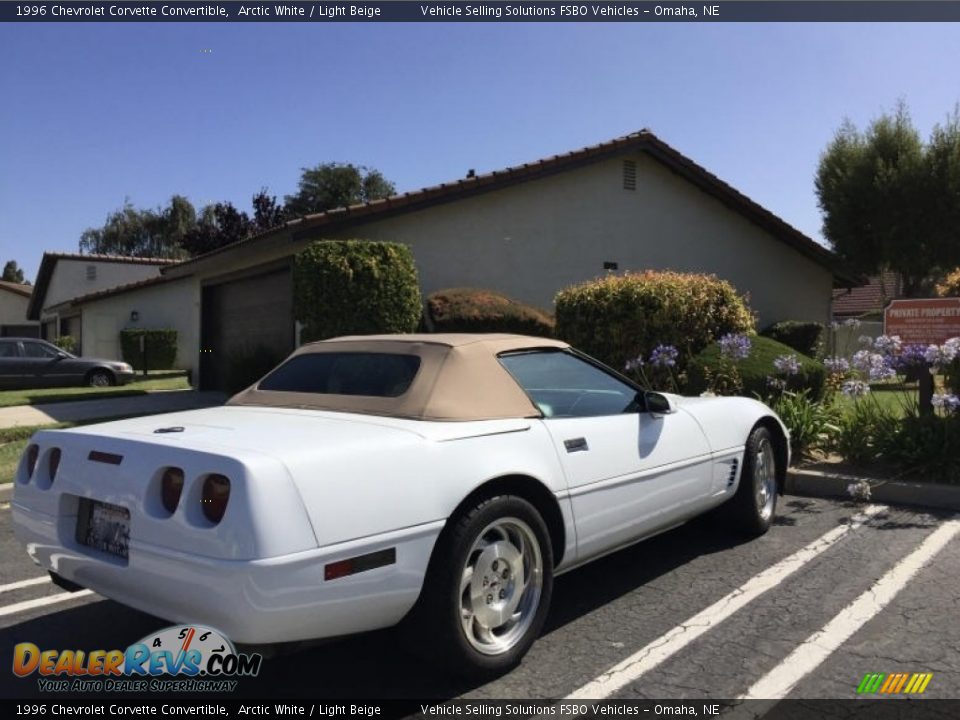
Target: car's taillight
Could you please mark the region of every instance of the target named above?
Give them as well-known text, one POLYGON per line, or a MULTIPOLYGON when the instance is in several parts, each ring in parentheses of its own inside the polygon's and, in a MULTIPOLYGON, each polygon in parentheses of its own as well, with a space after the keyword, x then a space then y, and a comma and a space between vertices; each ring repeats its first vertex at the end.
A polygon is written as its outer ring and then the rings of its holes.
POLYGON ((26 451, 26 466, 28 479, 33 477, 37 462, 39 453, 39 447, 35 444, 30 444, 26 451))
POLYGON ((184 483, 184 473, 182 469, 173 467, 169 467, 164 470, 161 481, 161 497, 164 508, 172 515, 175 511, 179 503, 184 483))
POLYGON ((48 469, 50 482, 52 483, 56 476, 59 466, 61 458, 61 450, 58 448, 53 448, 50 452, 48 462, 48 469))
POLYGON ((217 474, 211 474, 204 480, 201 503, 204 516, 214 524, 219 523, 224 515, 230 495, 230 482, 227 477, 217 474))

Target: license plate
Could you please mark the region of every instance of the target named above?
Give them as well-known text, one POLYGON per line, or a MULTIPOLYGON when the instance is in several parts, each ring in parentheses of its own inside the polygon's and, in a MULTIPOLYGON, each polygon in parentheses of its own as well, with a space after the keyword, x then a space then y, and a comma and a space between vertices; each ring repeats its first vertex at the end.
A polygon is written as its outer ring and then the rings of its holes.
POLYGON ((81 498, 79 502, 76 539, 78 543, 124 559, 128 558, 130 516, 127 508, 99 501, 81 498))

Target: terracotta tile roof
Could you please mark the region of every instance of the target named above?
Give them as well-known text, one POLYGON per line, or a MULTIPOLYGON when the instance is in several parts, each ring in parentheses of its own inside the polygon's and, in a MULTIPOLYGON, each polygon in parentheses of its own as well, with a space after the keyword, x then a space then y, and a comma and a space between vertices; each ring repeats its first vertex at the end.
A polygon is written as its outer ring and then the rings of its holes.
POLYGON ((882 311, 889 301, 900 296, 900 285, 898 273, 888 272, 870 278, 868 283, 862 286, 843 289, 834 289, 833 294, 833 315, 852 317, 882 311))
POLYGON ((162 271, 167 272, 243 246, 248 246, 283 232, 292 232, 294 239, 307 239, 330 227, 340 228, 365 221, 404 213, 506 187, 628 153, 643 152, 763 228, 807 257, 826 267, 833 273, 837 284, 858 284, 864 280, 843 265, 837 256, 665 143, 648 130, 644 130, 606 142, 486 174, 476 175, 371 202, 340 208, 290 221, 284 225, 248 239, 242 240, 185 261, 162 271))
POLYGON ((175 264, 177 260, 162 258, 142 258, 125 256, 71 253, 65 253, 45 252, 43 256, 27 310, 27 318, 33 320, 39 320, 45 297, 55 266, 59 260, 76 260, 92 262, 123 263, 127 264, 163 266, 175 264))
POLYGON ((29 298, 32 293, 33 289, 32 285, 5 281, 0 281, 0 288, 20 295, 29 298))

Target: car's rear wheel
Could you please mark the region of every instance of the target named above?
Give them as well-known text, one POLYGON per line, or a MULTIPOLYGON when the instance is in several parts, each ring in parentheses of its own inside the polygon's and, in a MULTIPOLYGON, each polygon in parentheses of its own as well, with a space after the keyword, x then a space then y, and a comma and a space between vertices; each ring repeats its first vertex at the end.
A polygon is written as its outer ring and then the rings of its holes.
POLYGON ((517 663, 528 650, 538 635, 548 612, 553 582, 553 559, 548 530, 538 511, 526 500, 512 495, 486 498, 454 519, 438 542, 418 604, 409 619, 407 637, 418 650, 428 649, 428 655, 456 673, 467 675, 489 675, 506 671, 517 663))
POLYGON ((735 495, 730 502, 731 517, 737 530, 749 535, 760 535, 766 532, 772 523, 775 513, 778 492, 777 479, 779 473, 777 453, 770 430, 762 426, 753 428, 746 442, 744 459, 739 486, 735 495))
POLYGON ((94 370, 87 375, 87 385, 91 387, 108 387, 114 385, 114 380, 113 376, 109 371, 103 370, 94 370))

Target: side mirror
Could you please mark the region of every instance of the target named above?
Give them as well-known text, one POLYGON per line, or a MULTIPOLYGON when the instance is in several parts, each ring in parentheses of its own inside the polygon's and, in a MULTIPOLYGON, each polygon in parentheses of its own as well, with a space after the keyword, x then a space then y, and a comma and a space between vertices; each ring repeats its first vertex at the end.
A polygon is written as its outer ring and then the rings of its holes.
POLYGON ((661 393, 648 391, 643 394, 644 407, 646 411, 656 416, 671 414, 677 411, 676 405, 670 397, 661 393))
POLYGON ((57 359, 60 360, 66 359, 70 357, 67 353, 63 351, 59 351, 57 355, 57 359))

